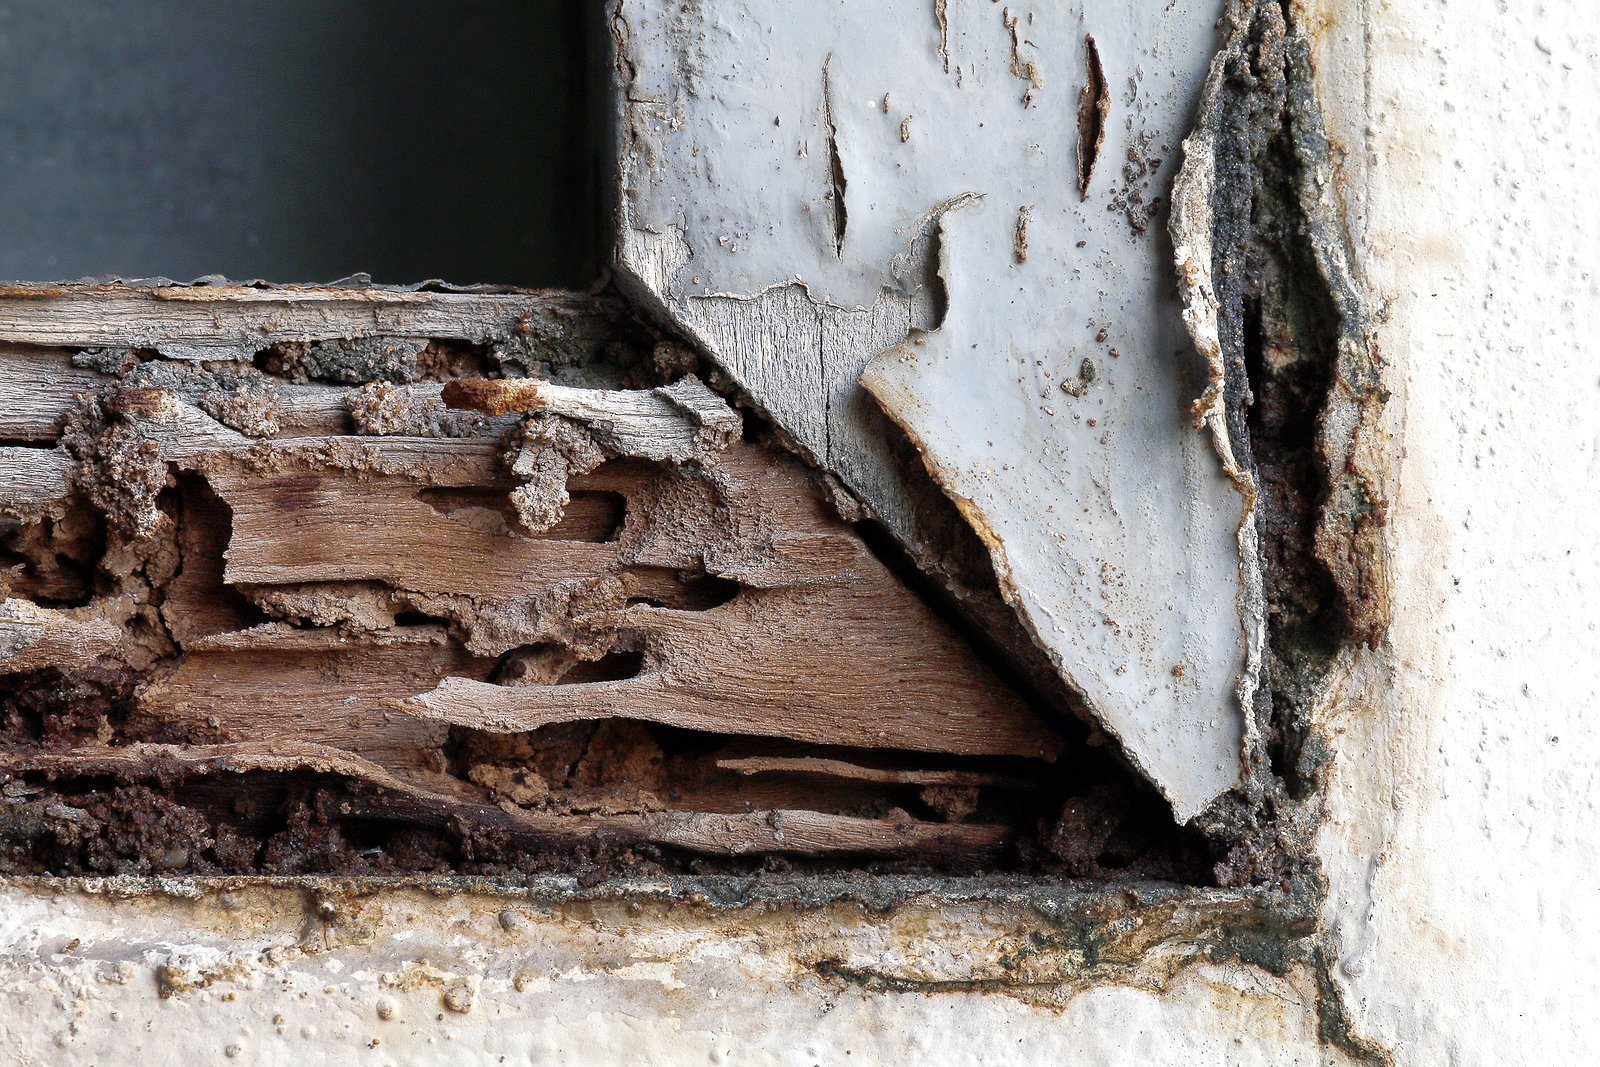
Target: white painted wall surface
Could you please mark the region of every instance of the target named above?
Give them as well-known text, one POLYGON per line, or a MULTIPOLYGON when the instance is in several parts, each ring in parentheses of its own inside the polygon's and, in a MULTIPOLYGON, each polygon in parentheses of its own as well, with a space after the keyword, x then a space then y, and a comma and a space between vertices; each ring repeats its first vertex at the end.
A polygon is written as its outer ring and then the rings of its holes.
POLYGON ((1600 837, 1600 685, 1600 196, 1600 20, 1592 3, 1517 0, 1374 0, 1348 7, 1324 40, 1326 94, 1347 150, 1354 236, 1374 289, 1391 303, 1379 340, 1393 365, 1404 437, 1392 537, 1397 572, 1392 647, 1366 671, 1335 718, 1344 726, 1325 853, 1336 888, 1327 909, 1346 958, 1339 969, 1362 1032, 1395 1049, 1404 1064, 1572 1064, 1600 1062, 1600 877, 1592 852, 1600 837), (1369 49, 1363 92, 1360 47, 1369 49))
MULTIPOLYGON (((1392 514, 1395 620, 1389 646, 1356 662, 1327 711, 1339 734, 1332 819, 1321 843, 1334 887, 1325 911, 1343 957, 1336 970, 1360 1034, 1391 1048, 1400 1064, 1575 1064, 1593 1062, 1600 1044, 1600 877, 1596 873, 1600 634, 1600 413, 1600 208, 1596 204, 1600 118, 1600 22, 1585 3, 1346 0, 1320 41, 1335 135, 1345 145, 1357 250, 1374 287, 1391 302, 1379 335, 1396 386, 1391 411, 1403 450, 1392 514)), ((545 913, 485 897, 397 894, 321 920, 285 896, 134 900, 8 887, 0 897, 0 1064, 701 1064, 1054 1064, 1343 1063, 1343 1055, 1318 1045, 1309 977, 1274 978, 1245 967, 1189 966, 1160 988, 1096 987, 1025 998, 1012 992, 874 993, 819 978, 799 966, 826 944, 851 957, 895 961, 917 953, 932 973, 958 973, 1003 949, 1010 912, 983 908, 901 912, 893 923, 852 911, 737 915, 577 907, 545 913), (156 980, 162 965, 175 987, 163 1000, 156 980)))

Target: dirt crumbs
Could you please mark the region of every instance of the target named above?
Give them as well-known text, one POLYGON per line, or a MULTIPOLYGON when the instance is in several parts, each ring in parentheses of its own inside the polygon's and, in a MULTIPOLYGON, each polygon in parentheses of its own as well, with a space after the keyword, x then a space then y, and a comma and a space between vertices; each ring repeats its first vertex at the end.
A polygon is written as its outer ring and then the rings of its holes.
POLYGON ((110 742, 131 711, 136 676, 125 670, 88 670, 67 674, 53 668, 0 676, 0 746, 31 745, 54 748, 110 742))

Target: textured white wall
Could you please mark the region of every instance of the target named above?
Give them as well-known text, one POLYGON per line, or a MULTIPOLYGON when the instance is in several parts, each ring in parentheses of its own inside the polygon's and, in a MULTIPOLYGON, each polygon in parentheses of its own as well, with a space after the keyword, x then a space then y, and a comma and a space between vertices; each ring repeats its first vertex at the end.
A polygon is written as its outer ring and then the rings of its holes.
POLYGON ((1346 956, 1340 970, 1362 1031, 1399 1050, 1402 1063, 1537 1064, 1594 1062, 1599 1047, 1600 883, 1591 852, 1600 835, 1595 778, 1600 767, 1600 607, 1600 358, 1600 154, 1600 37, 1592 4, 1512 0, 1368 0, 1325 37, 1327 99, 1339 101, 1356 238, 1374 287, 1392 303, 1380 340, 1394 367, 1405 438, 1392 535, 1396 553, 1396 617, 1390 653, 1350 693, 1326 851, 1337 889, 1327 908, 1346 956), (1363 34, 1369 51, 1364 82, 1359 52, 1363 34))
MULTIPOLYGON (((1600 888, 1591 851, 1600 834, 1595 785, 1600 753, 1597 475, 1600 300, 1595 131, 1600 128, 1600 40, 1585 5, 1473 0, 1332 0, 1339 16, 1320 37, 1334 128, 1345 148, 1355 239, 1372 284, 1391 301, 1380 339, 1396 380, 1392 411, 1403 448, 1392 515, 1396 618, 1390 646, 1356 661, 1327 711, 1339 734, 1331 823, 1321 842, 1334 886, 1325 914, 1344 956, 1336 971, 1360 1033, 1393 1049, 1400 1064, 1586 1063, 1600 1044, 1600 1012, 1592 1006, 1600 968, 1600 888)), ((326 923, 291 894, 136 900, 11 888, 0 895, 0 1061, 8 1064, 319 1063, 469 1064, 1340 1063, 1344 1055, 1318 1045, 1309 976, 1276 979, 1245 967, 1190 966, 1163 988, 1092 987, 1064 1001, 1007 992, 875 993, 818 978, 803 966, 824 942, 861 959, 901 960, 910 952, 956 970, 1000 949, 1015 914, 1004 908, 900 912, 891 927, 858 911, 719 915, 680 908, 631 914, 626 907, 539 909, 486 897, 401 895, 339 905, 326 923)))

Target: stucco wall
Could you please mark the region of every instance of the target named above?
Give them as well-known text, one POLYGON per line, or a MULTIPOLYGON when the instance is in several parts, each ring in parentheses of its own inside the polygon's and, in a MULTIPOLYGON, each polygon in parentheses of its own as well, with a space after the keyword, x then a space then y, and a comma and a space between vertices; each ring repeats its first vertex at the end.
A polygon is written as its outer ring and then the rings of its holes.
MULTIPOLYGON (((1320 40, 1327 102, 1341 144, 1359 261, 1388 308, 1378 337, 1391 366, 1398 469, 1391 513, 1395 619, 1387 646, 1357 658, 1330 693, 1326 714, 1338 737, 1330 821, 1321 843, 1333 886, 1324 913, 1341 955, 1333 970, 1355 1030, 1407 1064, 1583 1063, 1600 1043, 1600 1014, 1591 1007, 1600 952, 1592 842, 1600 836, 1594 786, 1600 755, 1594 663, 1600 662, 1597 461, 1600 368, 1590 356, 1600 303, 1600 212, 1594 208, 1595 129, 1600 128, 1600 37, 1580 3, 1341 2, 1320 40)), ((1278 978, 1248 966, 1201 964, 1037 989, 925 983, 915 991, 874 988, 817 972, 822 957, 918 965, 931 977, 968 975, 1007 950, 1037 910, 1002 902, 946 907, 717 908, 398 892, 360 900, 262 889, 132 898, 12 886, 0 899, 0 1059, 8 1063, 553 1063, 1341 1063, 1348 1054, 1319 1042, 1316 981, 1301 969, 1278 978)))
POLYGON ((1379 338, 1394 367, 1403 437, 1393 527, 1397 584, 1391 645, 1349 691, 1335 718, 1344 728, 1325 853, 1336 888, 1327 909, 1344 958, 1338 969, 1360 1031, 1397 1050, 1402 1063, 1586 1063, 1600 1044, 1600 1016, 1591 1007, 1600 965, 1599 883, 1588 851, 1600 832, 1595 787, 1600 748, 1594 664, 1600 661, 1597 473, 1600 211, 1596 211, 1594 130, 1600 126, 1600 41, 1591 9, 1582 3, 1371 2, 1349 11, 1325 39, 1327 100, 1340 109, 1355 237, 1372 284, 1390 308, 1379 338))

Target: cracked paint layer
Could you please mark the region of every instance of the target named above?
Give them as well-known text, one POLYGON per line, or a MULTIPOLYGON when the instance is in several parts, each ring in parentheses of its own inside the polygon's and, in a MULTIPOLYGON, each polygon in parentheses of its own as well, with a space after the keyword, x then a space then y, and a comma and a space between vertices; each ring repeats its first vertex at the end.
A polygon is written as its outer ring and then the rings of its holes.
POLYGON ((892 459, 882 413, 888 413, 988 548, 1003 593, 1054 668, 1186 820, 1239 780, 1245 717, 1238 693, 1254 690, 1252 639, 1261 622, 1240 537, 1253 501, 1188 414, 1207 379, 1186 335, 1171 270, 1164 195, 1213 51, 1220 2, 1188 0, 1161 10, 1097 3, 936 6, 931 20, 924 3, 848 4, 824 21, 771 0, 686 8, 653 0, 625 0, 614 9, 624 91, 620 268, 636 289, 694 337, 816 463, 830 470, 919 557, 933 534, 903 503, 910 475, 892 459), (1092 56, 1093 119, 1083 123, 1084 57, 1092 56), (1098 159, 1092 184, 1083 182, 1086 152, 1098 159))

